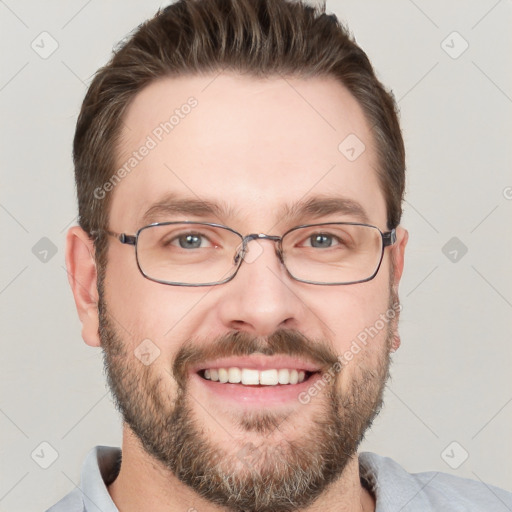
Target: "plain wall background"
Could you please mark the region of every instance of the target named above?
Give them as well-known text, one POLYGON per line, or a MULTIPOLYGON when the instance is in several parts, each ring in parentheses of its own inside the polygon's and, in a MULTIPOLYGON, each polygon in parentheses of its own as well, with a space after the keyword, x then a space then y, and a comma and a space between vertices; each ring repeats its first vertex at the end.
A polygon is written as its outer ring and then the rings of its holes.
MULTIPOLYGON (((410 235, 400 295, 403 307, 400 327, 402 346, 395 356, 383 410, 361 448, 392 457, 412 472, 436 470, 485 481, 512 491, 512 336, 512 175, 511 171, 512 71, 510 64, 512 4, 509 0, 453 1, 400 0, 390 1, 335 0, 326 6, 346 22, 370 58, 385 85, 392 88, 399 103, 408 157, 407 190, 403 223, 410 235)), ((0 436, 1 442, 0 511, 43 511, 78 484, 83 457, 95 444, 121 445, 121 425, 104 382, 101 352, 84 345, 64 266, 65 230, 76 221, 71 145, 77 115, 91 75, 108 60, 113 46, 166 1, 78 0, 61 1, 9 0, 0 3, 1 69, 0 73, 1 149, 0 217, 2 241, 0 256, 1 359, 0 436), (50 462, 53 452, 41 442, 49 442, 59 456, 47 470, 39 467, 50 462), (47 57, 54 39, 59 47, 47 57)))

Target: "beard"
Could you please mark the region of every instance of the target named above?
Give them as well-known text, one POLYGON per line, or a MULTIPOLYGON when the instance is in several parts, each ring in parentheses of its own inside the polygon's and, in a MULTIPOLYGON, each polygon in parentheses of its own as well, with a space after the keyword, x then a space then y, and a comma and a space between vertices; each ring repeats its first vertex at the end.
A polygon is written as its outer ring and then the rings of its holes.
MULTIPOLYGON (((281 412, 264 409, 231 415, 236 431, 249 432, 253 442, 244 441, 244 435, 232 438, 221 446, 209 437, 198 412, 208 409, 203 397, 195 397, 190 393, 188 372, 191 365, 211 358, 261 353, 268 355, 286 354, 305 357, 327 369, 340 361, 325 340, 311 340, 295 330, 280 330, 267 337, 255 337, 243 332, 233 332, 201 344, 191 339, 182 344, 168 370, 155 371, 156 365, 145 366, 135 357, 111 319, 100 287, 100 334, 104 355, 105 374, 116 405, 124 420, 139 440, 143 449, 205 500, 231 511, 272 512, 286 512, 305 508, 313 503, 338 478, 355 455, 365 433, 382 407, 385 384, 389 376, 390 352, 396 321, 388 321, 385 330, 385 342, 374 340, 375 346, 363 348, 357 358, 340 369, 311 403, 300 407, 314 407, 314 411, 292 409, 288 417, 281 412), (295 426, 301 437, 288 439, 281 430, 289 422, 298 422, 302 418, 308 418, 308 424, 295 426), (353 373, 341 391, 337 383, 351 364, 353 373), (171 376, 177 382, 175 397, 170 398, 169 383, 171 376)), ((389 308, 398 302, 396 293, 390 292, 389 308)), ((218 412, 212 410, 211 419, 218 417, 218 412)))

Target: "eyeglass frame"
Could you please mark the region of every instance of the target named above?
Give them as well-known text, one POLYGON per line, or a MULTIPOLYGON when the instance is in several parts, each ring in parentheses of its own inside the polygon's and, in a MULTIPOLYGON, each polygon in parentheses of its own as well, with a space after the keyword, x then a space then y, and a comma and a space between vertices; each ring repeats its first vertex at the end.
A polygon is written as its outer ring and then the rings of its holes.
POLYGON ((354 222, 327 222, 315 224, 307 224, 295 226, 286 231, 282 236, 270 235, 259 233, 250 234, 245 236, 233 229, 222 224, 205 222, 187 221, 153 222, 138 229, 134 236, 109 230, 95 230, 90 233, 95 234, 103 232, 119 240, 122 244, 134 246, 137 266, 141 274, 147 279, 164 285, 194 287, 214 286, 227 283, 235 277, 243 263, 248 242, 255 240, 270 240, 278 243, 276 254, 287 273, 292 279, 299 282, 321 286, 337 286, 357 284, 370 281, 375 278, 381 266, 386 247, 392 246, 396 241, 396 228, 383 232, 376 226, 370 224, 354 222), (148 276, 141 267, 138 254, 138 241, 140 233, 146 229, 156 226, 169 225, 186 224, 207 226, 225 229, 240 237, 242 249, 234 255, 235 270, 231 276, 221 281, 210 283, 193 283, 191 284, 165 281, 148 276), (330 225, 351 225, 364 226, 376 229, 381 236, 382 241, 381 254, 375 271, 369 278, 345 283, 323 283, 299 279, 292 275, 283 259, 282 240, 289 233, 302 228, 330 225))

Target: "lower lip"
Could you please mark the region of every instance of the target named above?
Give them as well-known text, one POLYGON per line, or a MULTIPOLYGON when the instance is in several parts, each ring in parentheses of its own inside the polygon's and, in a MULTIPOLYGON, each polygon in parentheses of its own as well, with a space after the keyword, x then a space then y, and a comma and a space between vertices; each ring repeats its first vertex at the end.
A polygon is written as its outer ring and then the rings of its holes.
POLYGON ((205 379, 195 373, 191 374, 192 381, 197 381, 200 386, 208 392, 218 397, 235 402, 240 405, 246 404, 266 407, 275 405, 290 404, 294 402, 301 403, 299 400, 299 395, 311 387, 318 380, 322 378, 321 373, 317 372, 312 374, 309 378, 301 383, 271 386, 256 386, 228 383, 222 383, 205 379))

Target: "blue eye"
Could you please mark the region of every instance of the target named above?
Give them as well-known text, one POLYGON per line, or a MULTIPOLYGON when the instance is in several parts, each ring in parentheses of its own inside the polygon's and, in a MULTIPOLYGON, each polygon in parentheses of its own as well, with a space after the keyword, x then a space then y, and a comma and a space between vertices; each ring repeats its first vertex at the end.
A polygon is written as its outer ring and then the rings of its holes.
POLYGON ((320 234, 315 234, 310 237, 309 241, 312 247, 319 248, 326 248, 331 246, 337 243, 336 238, 330 235, 319 233, 320 234))
POLYGON ((163 234, 160 239, 155 241, 159 247, 167 250, 176 251, 181 250, 193 252, 194 251, 210 249, 217 249, 222 246, 222 236, 212 229, 208 230, 195 230, 191 231, 190 228, 180 229, 173 226, 170 228, 165 228, 166 230, 163 234))
POLYGON ((203 241, 202 235, 195 234, 189 233, 190 234, 185 234, 178 237, 177 240, 181 248, 186 249, 192 249, 201 248, 203 241))
POLYGON ((342 242, 339 237, 332 234, 326 233, 316 233, 309 236, 306 240, 304 244, 306 247, 321 248, 329 248, 340 245, 342 242))

